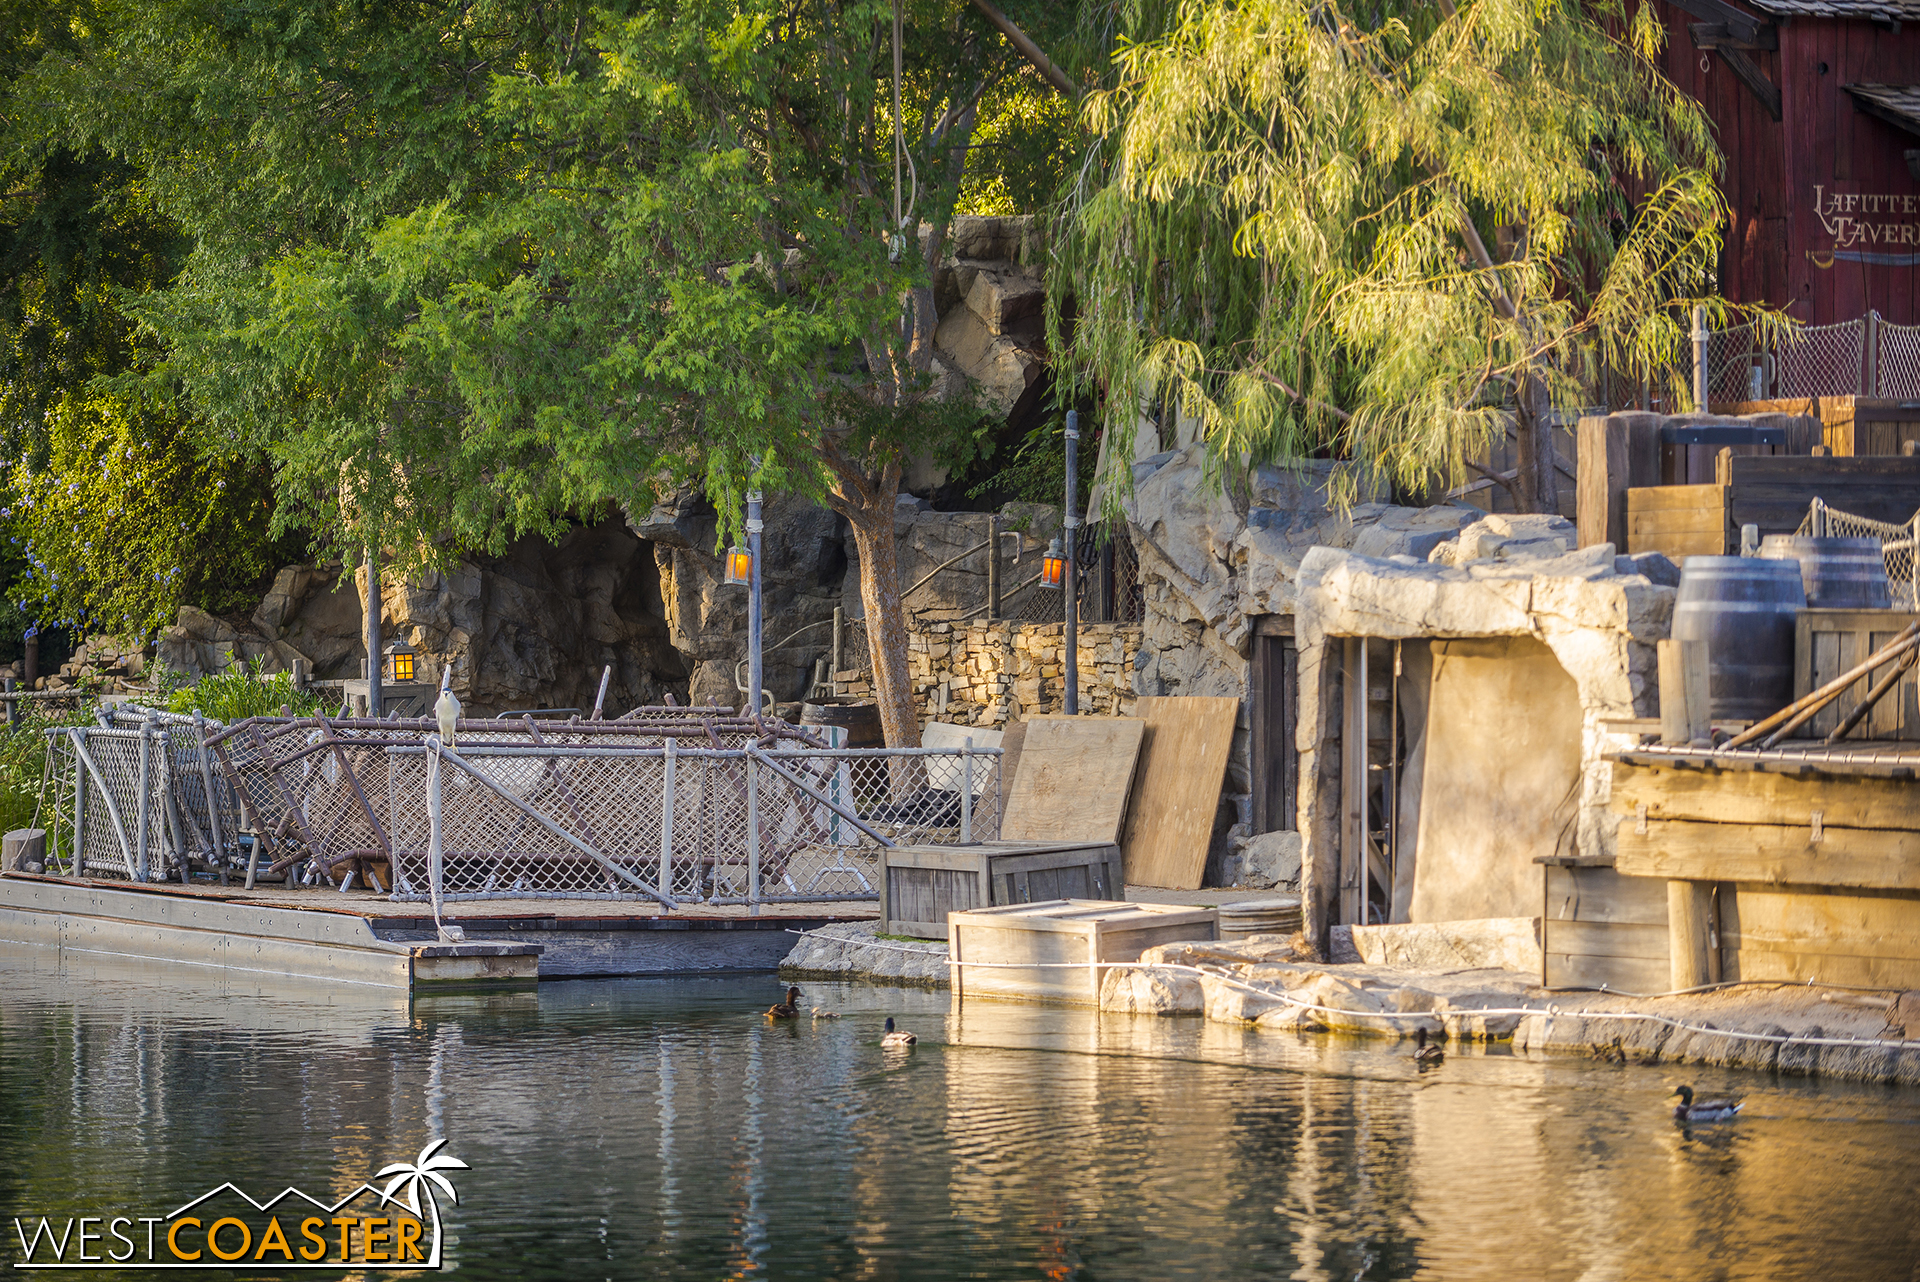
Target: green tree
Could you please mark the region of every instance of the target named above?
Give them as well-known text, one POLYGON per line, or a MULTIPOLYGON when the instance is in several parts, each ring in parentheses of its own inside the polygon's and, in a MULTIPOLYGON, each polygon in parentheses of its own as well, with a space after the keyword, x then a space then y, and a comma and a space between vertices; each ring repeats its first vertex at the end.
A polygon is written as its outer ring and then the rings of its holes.
POLYGON ((211 429, 270 450, 281 499, 275 518, 419 561, 541 530, 608 500, 633 505, 686 478, 703 482, 735 530, 746 488, 781 488, 816 496, 847 516, 861 553, 863 603, 889 743, 917 743, 892 530, 903 465, 917 452, 962 465, 982 439, 975 411, 933 399, 934 272, 962 189, 1031 193, 1060 147, 1044 137, 1050 92, 978 11, 952 0, 908 0, 903 21, 899 183, 896 188, 890 3, 643 1, 622 6, 412 3, 368 9, 284 0, 216 17, 186 2, 117 9, 110 38, 45 82, 86 139, 148 174, 161 205, 195 235, 195 250, 175 285, 146 295, 135 311, 167 347, 147 390, 178 388, 211 429), (985 111, 1011 140, 974 161, 970 140, 985 111))
POLYGON ((1139 5, 1110 88, 1090 96, 1085 117, 1102 142, 1071 202, 1051 316, 1058 337, 1069 297, 1078 311, 1067 378, 1105 390, 1110 428, 1130 440, 1142 405, 1175 403, 1201 422, 1217 457, 1300 457, 1320 450, 1353 460, 1348 485, 1379 478, 1422 492, 1436 475, 1455 483, 1512 423, 1520 468, 1507 483, 1520 510, 1558 510, 1549 410, 1579 403, 1604 369, 1662 378, 1673 368, 1696 300, 1725 315, 1713 292, 1725 212, 1714 180, 1721 160, 1702 109, 1663 78, 1653 62, 1661 32, 1650 6, 1630 13, 1614 0, 1394 0, 1353 11, 1323 0, 1193 0, 1165 9, 1139 5))

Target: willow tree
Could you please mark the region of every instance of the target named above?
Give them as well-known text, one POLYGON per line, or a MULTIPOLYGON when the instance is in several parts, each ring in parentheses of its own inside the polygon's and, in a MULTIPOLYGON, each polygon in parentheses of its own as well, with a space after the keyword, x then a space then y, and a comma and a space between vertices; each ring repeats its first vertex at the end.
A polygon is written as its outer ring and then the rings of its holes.
POLYGON ((1341 496, 1374 479, 1424 492, 1436 477, 1459 483, 1503 432, 1516 435, 1517 475, 1501 477, 1521 511, 1558 510, 1550 410, 1582 403, 1603 370, 1664 378, 1679 354, 1693 304, 1725 309, 1712 295, 1726 212, 1714 181, 1720 161, 1705 114, 1656 70, 1660 26, 1649 5, 1630 15, 1611 0, 1389 0, 1349 9, 1328 0, 1191 0, 1162 13, 1118 53, 1112 86, 1088 97, 1086 119, 1103 139, 1072 197, 1052 313, 1057 334, 1066 297, 1077 307, 1070 376, 1106 391, 1111 430, 1126 441, 1144 404, 1174 403, 1201 423, 1217 457, 1297 458, 1318 452, 1349 460, 1341 496))

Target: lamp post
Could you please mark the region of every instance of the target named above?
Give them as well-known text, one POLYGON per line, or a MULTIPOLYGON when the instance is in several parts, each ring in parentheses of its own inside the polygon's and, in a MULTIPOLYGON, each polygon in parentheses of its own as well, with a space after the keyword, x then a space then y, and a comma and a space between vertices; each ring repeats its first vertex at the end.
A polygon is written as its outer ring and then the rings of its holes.
POLYGON ((364 625, 364 639, 367 658, 366 667, 367 689, 367 716, 376 720, 382 717, 381 611, 382 607, 377 549, 370 545, 365 549, 368 581, 364 625))
POLYGON ((1081 523, 1075 507, 1077 480, 1078 415, 1076 410, 1069 410, 1066 416, 1065 439, 1065 504, 1064 529, 1066 558, 1064 581, 1064 710, 1067 715, 1078 715, 1077 629, 1078 625, 1077 592, 1077 536, 1081 523))
POLYGON ((746 527, 750 560, 749 607, 749 698, 751 715, 758 716, 761 711, 764 672, 762 648, 762 494, 757 488, 747 493, 746 527))

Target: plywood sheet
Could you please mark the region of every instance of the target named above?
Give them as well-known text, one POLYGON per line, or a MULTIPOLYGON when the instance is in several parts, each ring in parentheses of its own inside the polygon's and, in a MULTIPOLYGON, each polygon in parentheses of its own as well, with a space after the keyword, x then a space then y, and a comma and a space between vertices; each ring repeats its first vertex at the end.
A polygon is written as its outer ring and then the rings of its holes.
POLYGON ((1028 722, 1001 828, 1001 839, 1012 841, 1118 841, 1146 723, 1139 718, 1037 717, 1028 722))
POLYGON ((1135 707, 1146 728, 1140 772, 1122 845, 1128 883, 1190 891, 1200 888, 1240 702, 1230 697, 1170 697, 1142 697, 1135 707))

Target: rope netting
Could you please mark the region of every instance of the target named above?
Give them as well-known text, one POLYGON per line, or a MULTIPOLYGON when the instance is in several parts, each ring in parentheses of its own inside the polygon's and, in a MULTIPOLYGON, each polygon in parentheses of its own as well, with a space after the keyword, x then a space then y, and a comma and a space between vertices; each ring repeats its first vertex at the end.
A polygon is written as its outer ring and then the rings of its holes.
POLYGON ((1893 608, 1905 610, 1920 610, 1920 558, 1916 558, 1916 539, 1920 537, 1920 512, 1904 523, 1883 522, 1836 510, 1816 500, 1796 532, 1803 535, 1874 538, 1880 541, 1889 581, 1893 608))
POLYGON ((1886 323, 1876 312, 1856 320, 1820 326, 1793 325, 1777 335, 1770 347, 1760 340, 1755 324, 1735 326, 1708 334, 1707 367, 1709 401, 1724 402, 1828 396, 1863 395, 1897 399, 1920 396, 1920 326, 1886 323))
POLYGON ((1920 325, 1907 326, 1882 322, 1879 327, 1876 369, 1879 396, 1891 398, 1920 398, 1920 325))

